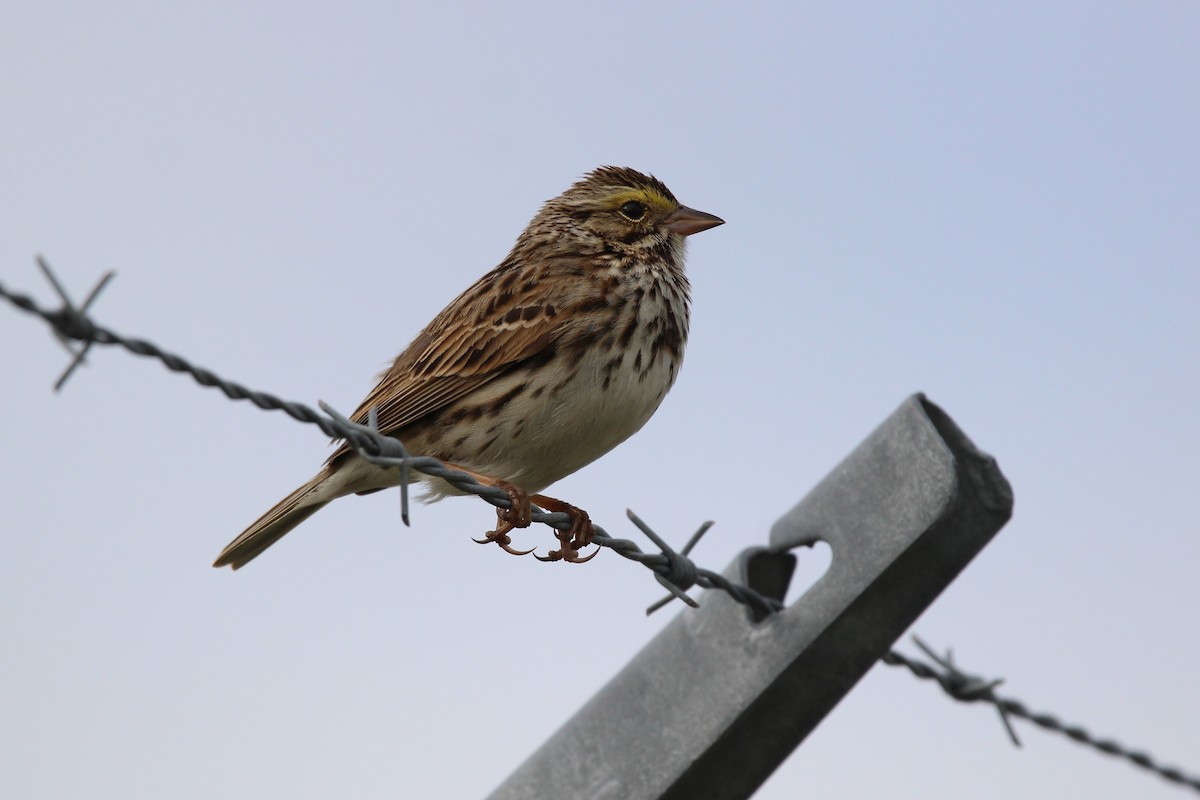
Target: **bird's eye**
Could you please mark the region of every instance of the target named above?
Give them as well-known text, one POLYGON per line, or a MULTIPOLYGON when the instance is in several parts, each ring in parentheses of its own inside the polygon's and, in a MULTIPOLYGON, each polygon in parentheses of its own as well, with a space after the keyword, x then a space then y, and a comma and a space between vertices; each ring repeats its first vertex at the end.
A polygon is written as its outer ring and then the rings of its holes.
POLYGON ((619 211, 621 215, 630 220, 636 222, 640 221, 645 217, 647 210, 646 205, 638 201, 628 201, 620 206, 619 211))

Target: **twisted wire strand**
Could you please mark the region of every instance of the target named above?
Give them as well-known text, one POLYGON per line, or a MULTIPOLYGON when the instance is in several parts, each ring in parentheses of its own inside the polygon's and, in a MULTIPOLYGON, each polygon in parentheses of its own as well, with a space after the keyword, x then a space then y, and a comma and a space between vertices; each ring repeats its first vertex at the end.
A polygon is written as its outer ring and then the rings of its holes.
POLYGON ((919 647, 935 660, 936 666, 914 659, 894 650, 888 652, 882 659, 885 664, 906 668, 917 678, 937 682, 947 695, 960 702, 985 702, 995 706, 1015 745, 1020 745, 1008 719, 1009 716, 1025 719, 1048 731, 1058 733, 1107 755, 1123 759, 1178 785, 1200 792, 1200 776, 1191 775, 1176 767, 1164 765, 1144 751, 1131 749, 1111 739, 1100 738, 1079 725, 1065 723, 1052 714, 1032 711, 1023 703, 1014 699, 997 696, 993 690, 1002 682, 998 680, 987 681, 959 670, 948 655, 944 658, 936 656, 921 640, 913 637, 919 647))
MULTIPOLYGON (((299 422, 315 425, 329 436, 346 440, 365 458, 381 466, 401 468, 405 476, 410 469, 445 480, 462 491, 475 495, 498 508, 508 509, 512 504, 504 490, 478 483, 474 477, 450 467, 434 457, 410 455, 398 439, 381 434, 374 425, 357 425, 322 402, 323 414, 302 403, 284 400, 276 395, 255 390, 226 379, 144 339, 126 337, 94 323, 84 311, 112 276, 107 274, 89 295, 84 307, 75 307, 43 259, 37 262, 61 298, 63 307, 53 311, 42 308, 29 296, 9 290, 0 283, 0 295, 18 308, 44 319, 61 339, 80 341, 85 346, 79 351, 68 349, 76 357, 57 385, 61 386, 92 344, 120 346, 133 354, 157 360, 170 370, 187 374, 202 386, 218 389, 232 401, 247 400, 262 410, 283 412, 299 422)), ((682 553, 674 551, 631 512, 626 513, 660 548, 660 553, 646 553, 633 541, 613 537, 596 525, 593 543, 610 549, 623 557, 646 566, 672 595, 695 607, 697 603, 685 593, 693 586, 723 591, 735 601, 763 614, 782 610, 783 604, 750 588, 733 583, 720 574, 697 566, 686 554, 711 523, 704 525, 682 553)), ((570 527, 570 517, 564 512, 549 513, 535 507, 531 520, 562 531, 570 527)), ((403 522, 408 523, 407 480, 400 485, 403 522)), ((665 603, 661 600, 646 611, 651 614, 665 603)))

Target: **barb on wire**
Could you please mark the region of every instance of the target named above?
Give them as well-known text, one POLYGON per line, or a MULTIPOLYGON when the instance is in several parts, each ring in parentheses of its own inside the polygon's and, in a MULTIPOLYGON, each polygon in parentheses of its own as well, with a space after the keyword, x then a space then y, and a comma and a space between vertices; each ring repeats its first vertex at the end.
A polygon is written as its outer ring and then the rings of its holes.
POLYGON ((938 656, 924 641, 914 635, 912 640, 923 652, 941 666, 951 688, 946 688, 947 692, 957 699, 964 701, 984 700, 993 703, 996 707, 1002 723, 1015 747, 1021 747, 1021 743, 1012 725, 1006 709, 997 703, 994 689, 1004 683, 1003 679, 988 680, 962 672, 954 663, 952 650, 947 649, 945 657, 938 656))
POLYGON ((76 307, 42 256, 38 255, 35 260, 41 272, 59 296, 63 304, 61 311, 64 328, 71 327, 84 333, 79 337, 84 343, 78 351, 73 348, 67 334, 61 329, 55 328, 56 337, 65 350, 73 356, 72 360, 54 384, 54 389, 57 393, 76 369, 82 364, 86 363, 86 355, 94 341, 85 334, 91 323, 85 315, 92 303, 115 275, 113 271, 106 272, 88 294, 81 305, 76 307))
POLYGON ((698 577, 692 563, 686 558, 670 558, 678 555, 687 556, 700 539, 713 525, 713 521, 705 521, 677 555, 645 522, 631 510, 627 509, 627 517, 671 559, 667 575, 655 574, 657 581, 671 593, 647 608, 646 614, 650 615, 676 598, 692 607, 698 607, 697 603, 687 595, 685 590, 696 583, 698 577))
POLYGON ((1067 724, 1050 714, 1033 712, 1017 700, 996 696, 995 689, 1003 680, 987 680, 963 672, 954 663, 948 650, 946 657, 940 657, 920 639, 914 636, 915 644, 935 661, 936 666, 911 658, 893 649, 883 656, 882 661, 888 665, 905 667, 917 678, 936 681, 950 697, 962 702, 987 702, 996 708, 1014 744, 1021 746, 1010 721, 1011 716, 1025 719, 1045 729, 1062 734, 1075 741, 1106 754, 1124 759, 1171 782, 1200 792, 1200 776, 1190 775, 1175 767, 1164 766, 1144 751, 1132 750, 1111 739, 1101 739, 1080 726, 1067 724))
MULTIPOLYGON (((252 389, 224 379, 209 370, 195 366, 182 357, 165 351, 147 340, 126 337, 95 324, 86 314, 88 306, 112 276, 105 275, 81 306, 75 307, 43 259, 39 257, 38 264, 64 303, 58 311, 43 310, 31 297, 9 291, 0 284, 0 296, 24 311, 39 316, 51 326, 56 336, 84 343, 68 370, 68 376, 92 344, 118 345, 131 353, 158 360, 171 370, 186 373, 202 386, 216 388, 233 400, 248 400, 262 410, 281 410, 297 421, 315 425, 332 438, 345 439, 363 457, 378 465, 399 468, 406 477, 409 470, 442 479, 461 490, 479 497, 498 508, 508 509, 512 504, 504 490, 478 483, 474 477, 450 467, 434 457, 410 455, 399 440, 379 433, 373 410, 366 425, 355 423, 322 402, 323 414, 306 405, 252 389)), ((674 551, 630 511, 630 518, 662 551, 646 554, 632 541, 613 537, 596 525, 593 543, 613 550, 624 558, 641 563, 655 573, 656 579, 675 596, 692 605, 697 605, 685 592, 693 586, 721 590, 737 602, 764 614, 782 610, 782 602, 735 583, 718 573, 698 567, 687 555, 711 523, 706 523, 679 553, 674 551)), ((570 517, 564 512, 549 513, 535 507, 531 520, 563 531, 570 527, 570 517)), ((406 480, 401 485, 401 515, 406 525, 410 521, 406 480)), ((654 604, 646 613, 651 613, 672 598, 654 604)))

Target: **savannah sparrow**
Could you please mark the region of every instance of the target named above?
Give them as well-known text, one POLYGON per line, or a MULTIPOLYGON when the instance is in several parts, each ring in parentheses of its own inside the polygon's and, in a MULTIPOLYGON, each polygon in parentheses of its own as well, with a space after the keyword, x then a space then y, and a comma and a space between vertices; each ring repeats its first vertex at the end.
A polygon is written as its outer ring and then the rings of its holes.
MULTIPOLYGON (((508 530, 529 525, 530 501, 549 511, 567 511, 572 529, 558 534, 563 547, 549 556, 579 562, 578 549, 591 541, 592 527, 584 511, 536 492, 598 458, 641 428, 657 408, 677 376, 688 332, 690 289, 684 270, 685 237, 721 224, 720 218, 681 205, 661 181, 628 168, 600 167, 542 206, 502 263, 471 286, 438 315, 397 358, 351 418, 364 423, 372 406, 377 410, 379 431, 402 440, 411 453, 436 457, 509 494, 513 508, 498 511, 499 525, 483 539, 509 548, 508 530)), ((400 471, 369 464, 343 443, 315 476, 258 519, 222 551, 213 566, 239 569, 333 499, 352 494, 365 494, 400 484, 400 471)), ((432 499, 460 493, 444 481, 418 474, 413 479, 428 482, 432 499)))

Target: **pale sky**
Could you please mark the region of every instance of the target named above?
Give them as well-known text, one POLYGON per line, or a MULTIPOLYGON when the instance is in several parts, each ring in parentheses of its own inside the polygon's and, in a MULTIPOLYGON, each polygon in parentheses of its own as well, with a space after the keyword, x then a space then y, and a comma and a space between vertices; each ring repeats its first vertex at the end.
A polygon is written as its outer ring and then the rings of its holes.
MULTIPOLYGON (((717 571, 751 545, 913 391, 927 391, 1000 465, 1017 495, 1014 519, 912 628, 973 672, 1007 679, 1003 693, 1200 773, 1200 581, 1196 506, 1200 441, 1200 6, 1190 3, 639 4, 620 2, 558 10, 537 5, 209 3, 187 10, 169 4, 47 2, 5 8, 0 24, 0 283, 53 301, 32 262, 43 253, 78 298, 109 268, 119 275, 94 307, 97 322, 180 353, 226 376, 289 398, 352 410, 383 366, 454 296, 499 261, 541 203, 599 164, 620 164, 658 175, 682 201, 728 222, 691 240, 692 332, 680 380, 650 424, 611 454, 551 488, 616 535, 637 538, 626 507, 680 545, 703 519, 718 523, 693 555, 717 571)), ((233 535, 316 470, 329 447, 320 431, 228 400, 148 361, 101 348, 58 396, 50 387, 68 359, 41 322, 0 306, 0 363, 6 364, 0 583, 0 796, 26 798, 480 798, 492 790, 678 612, 678 604, 647 620, 642 610, 662 593, 648 572, 607 552, 583 566, 513 558, 470 542, 492 526, 491 508, 469 497, 416 508, 404 529, 394 491, 336 502, 238 574, 208 566, 233 535)), ((899 670, 874 668, 755 797, 1182 798, 1185 790, 1019 722, 1024 749, 1013 749, 991 708, 959 705, 899 670)), ((544 527, 515 537, 517 546, 549 545, 544 527)))

